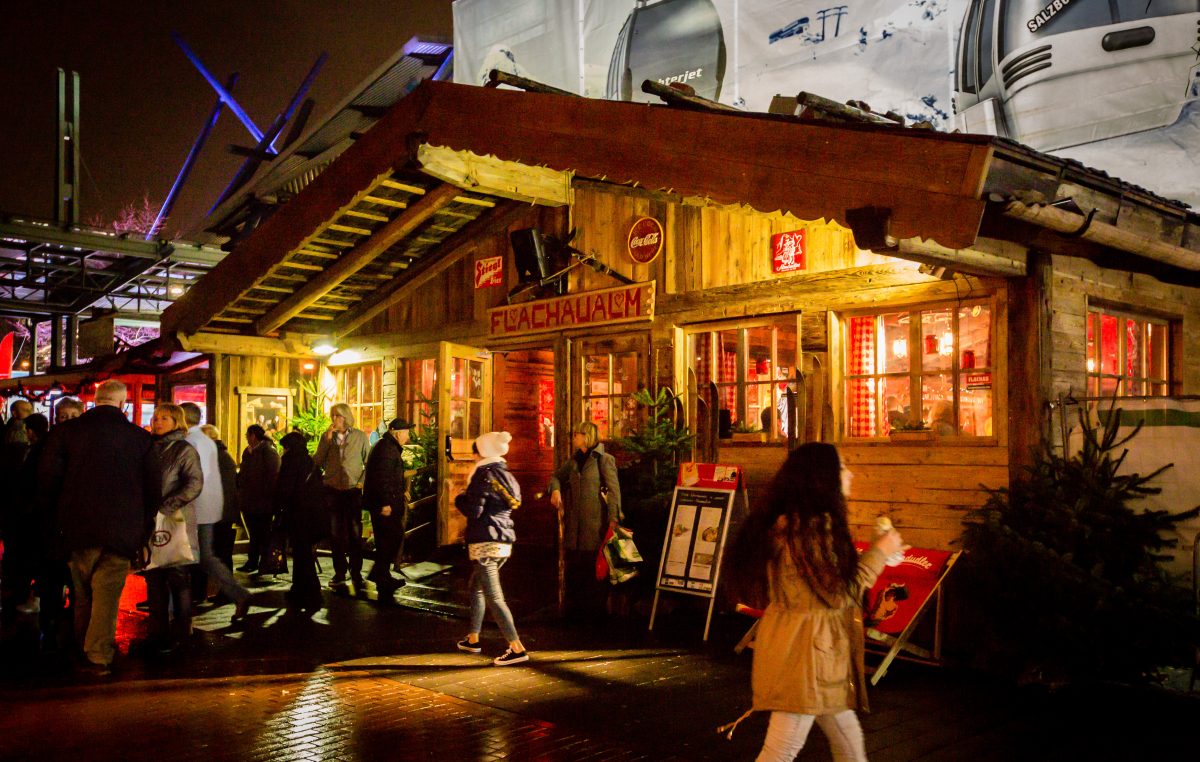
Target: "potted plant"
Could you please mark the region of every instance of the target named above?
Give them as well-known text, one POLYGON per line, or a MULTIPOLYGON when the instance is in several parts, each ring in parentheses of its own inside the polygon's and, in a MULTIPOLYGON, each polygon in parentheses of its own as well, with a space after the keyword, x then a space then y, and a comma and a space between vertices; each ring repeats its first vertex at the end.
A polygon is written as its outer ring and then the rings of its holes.
POLYGON ((931 441, 934 437, 934 432, 926 422, 920 419, 910 421, 900 421, 893 425, 889 432, 889 436, 892 441, 905 442, 922 442, 931 441))

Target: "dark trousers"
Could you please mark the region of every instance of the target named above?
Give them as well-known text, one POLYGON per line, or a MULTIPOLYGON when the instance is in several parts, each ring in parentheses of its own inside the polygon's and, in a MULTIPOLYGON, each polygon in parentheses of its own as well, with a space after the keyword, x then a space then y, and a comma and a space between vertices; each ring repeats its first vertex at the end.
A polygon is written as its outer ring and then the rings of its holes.
POLYGON ((271 530, 272 518, 269 513, 248 513, 243 515, 246 529, 249 535, 247 564, 254 569, 258 568, 262 559, 262 555, 267 547, 271 530))
POLYGON ((374 531, 376 547, 373 569, 369 577, 373 580, 390 580, 390 569, 402 550, 405 536, 406 520, 404 513, 393 508, 392 514, 386 517, 378 512, 372 512, 372 524, 374 531))
POLYGON ((233 568, 233 551, 235 542, 236 532, 232 521, 222 521, 214 524, 213 552, 214 556, 223 562, 227 568, 233 568))
POLYGON ((161 643, 184 643, 191 633, 191 585, 190 572, 194 565, 187 565, 155 569, 145 572, 149 610, 150 637, 161 643), (172 606, 174 610, 174 618, 170 617, 172 606))
POLYGON ((344 580, 349 572, 349 576, 355 580, 360 579, 363 562, 362 543, 361 492, 357 489, 341 490, 326 487, 325 492, 327 509, 329 513, 331 534, 330 541, 335 577, 344 580))
POLYGON ((566 555, 566 605, 568 617, 575 620, 592 621, 603 619, 606 612, 606 603, 610 584, 606 581, 597 581, 595 574, 597 551, 567 550, 566 555))
POLYGON ((315 608, 322 603, 320 584, 317 574, 313 540, 293 533, 289 539, 292 545, 292 584, 289 597, 291 603, 302 608, 315 608))
POLYGON ((64 588, 70 584, 69 571, 65 561, 58 559, 43 558, 37 574, 36 586, 40 601, 39 624, 42 642, 46 648, 66 647, 71 641, 71 634, 69 624, 72 620, 71 611, 67 610, 64 595, 64 588))

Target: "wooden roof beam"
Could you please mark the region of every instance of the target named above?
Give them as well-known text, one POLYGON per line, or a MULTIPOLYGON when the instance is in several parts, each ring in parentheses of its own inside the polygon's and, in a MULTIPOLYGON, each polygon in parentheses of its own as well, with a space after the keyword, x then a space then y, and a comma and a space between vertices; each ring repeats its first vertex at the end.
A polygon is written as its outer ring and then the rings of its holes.
POLYGON ((436 250, 416 261, 389 284, 382 286, 361 301, 354 312, 342 316, 334 325, 332 333, 339 338, 347 335, 395 304, 405 299, 417 289, 458 261, 455 252, 468 242, 506 227, 519 218, 528 209, 525 205, 509 202, 492 213, 478 218, 447 238, 436 250))
POLYGON ((270 333, 300 314, 334 288, 369 264, 394 244, 408 235, 440 209, 453 201, 460 191, 457 187, 443 183, 427 193, 391 222, 381 228, 372 236, 345 253, 321 274, 314 277, 255 323, 256 332, 261 335, 270 333))

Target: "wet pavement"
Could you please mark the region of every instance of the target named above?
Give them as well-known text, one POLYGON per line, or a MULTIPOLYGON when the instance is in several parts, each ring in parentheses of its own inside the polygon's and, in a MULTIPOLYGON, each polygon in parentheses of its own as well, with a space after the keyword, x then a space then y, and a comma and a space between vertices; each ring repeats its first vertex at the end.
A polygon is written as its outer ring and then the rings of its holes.
MULTIPOLYGON (((0 759, 147 760, 689 760, 754 759, 767 719, 753 714, 728 741, 714 730, 749 707, 750 655, 733 656, 732 648, 748 624, 737 615, 717 616, 709 642, 702 643, 703 608, 676 597, 652 633, 645 630, 644 605, 632 618, 585 625, 563 624, 522 595, 520 567, 504 570, 523 640, 533 656, 528 664, 494 668, 490 661, 505 645, 493 626, 484 629, 484 655, 461 654, 453 645, 465 630, 452 592, 462 586, 458 567, 409 590, 413 601, 432 601, 447 614, 326 594, 327 606, 311 618, 288 612, 283 601, 287 578, 256 578, 249 622, 230 624, 231 604, 200 611, 188 654, 160 660, 127 655, 144 632, 144 616, 136 611, 136 579, 124 599, 120 630, 122 652, 113 678, 100 682, 79 679, 60 656, 37 654, 29 616, 5 632, 0 670, 0 759)), ((1012 689, 970 673, 899 664, 872 693, 873 712, 862 719, 872 760, 1178 759, 1187 757, 1200 703, 1127 690, 1081 695, 1012 689)), ((817 730, 799 759, 829 759, 828 747, 817 730)))

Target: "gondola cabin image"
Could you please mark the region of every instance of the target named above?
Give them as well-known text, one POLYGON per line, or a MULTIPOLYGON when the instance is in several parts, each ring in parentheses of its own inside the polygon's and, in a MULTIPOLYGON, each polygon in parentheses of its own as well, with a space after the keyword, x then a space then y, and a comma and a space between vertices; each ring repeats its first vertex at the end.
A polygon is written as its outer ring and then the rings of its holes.
POLYGON ((1039 150, 1052 150, 1170 125, 1178 119, 1185 103, 1198 95, 1200 64, 1200 1, 1191 0, 972 0, 962 21, 959 37, 954 101, 956 127, 962 131, 1011 137, 1039 150))

